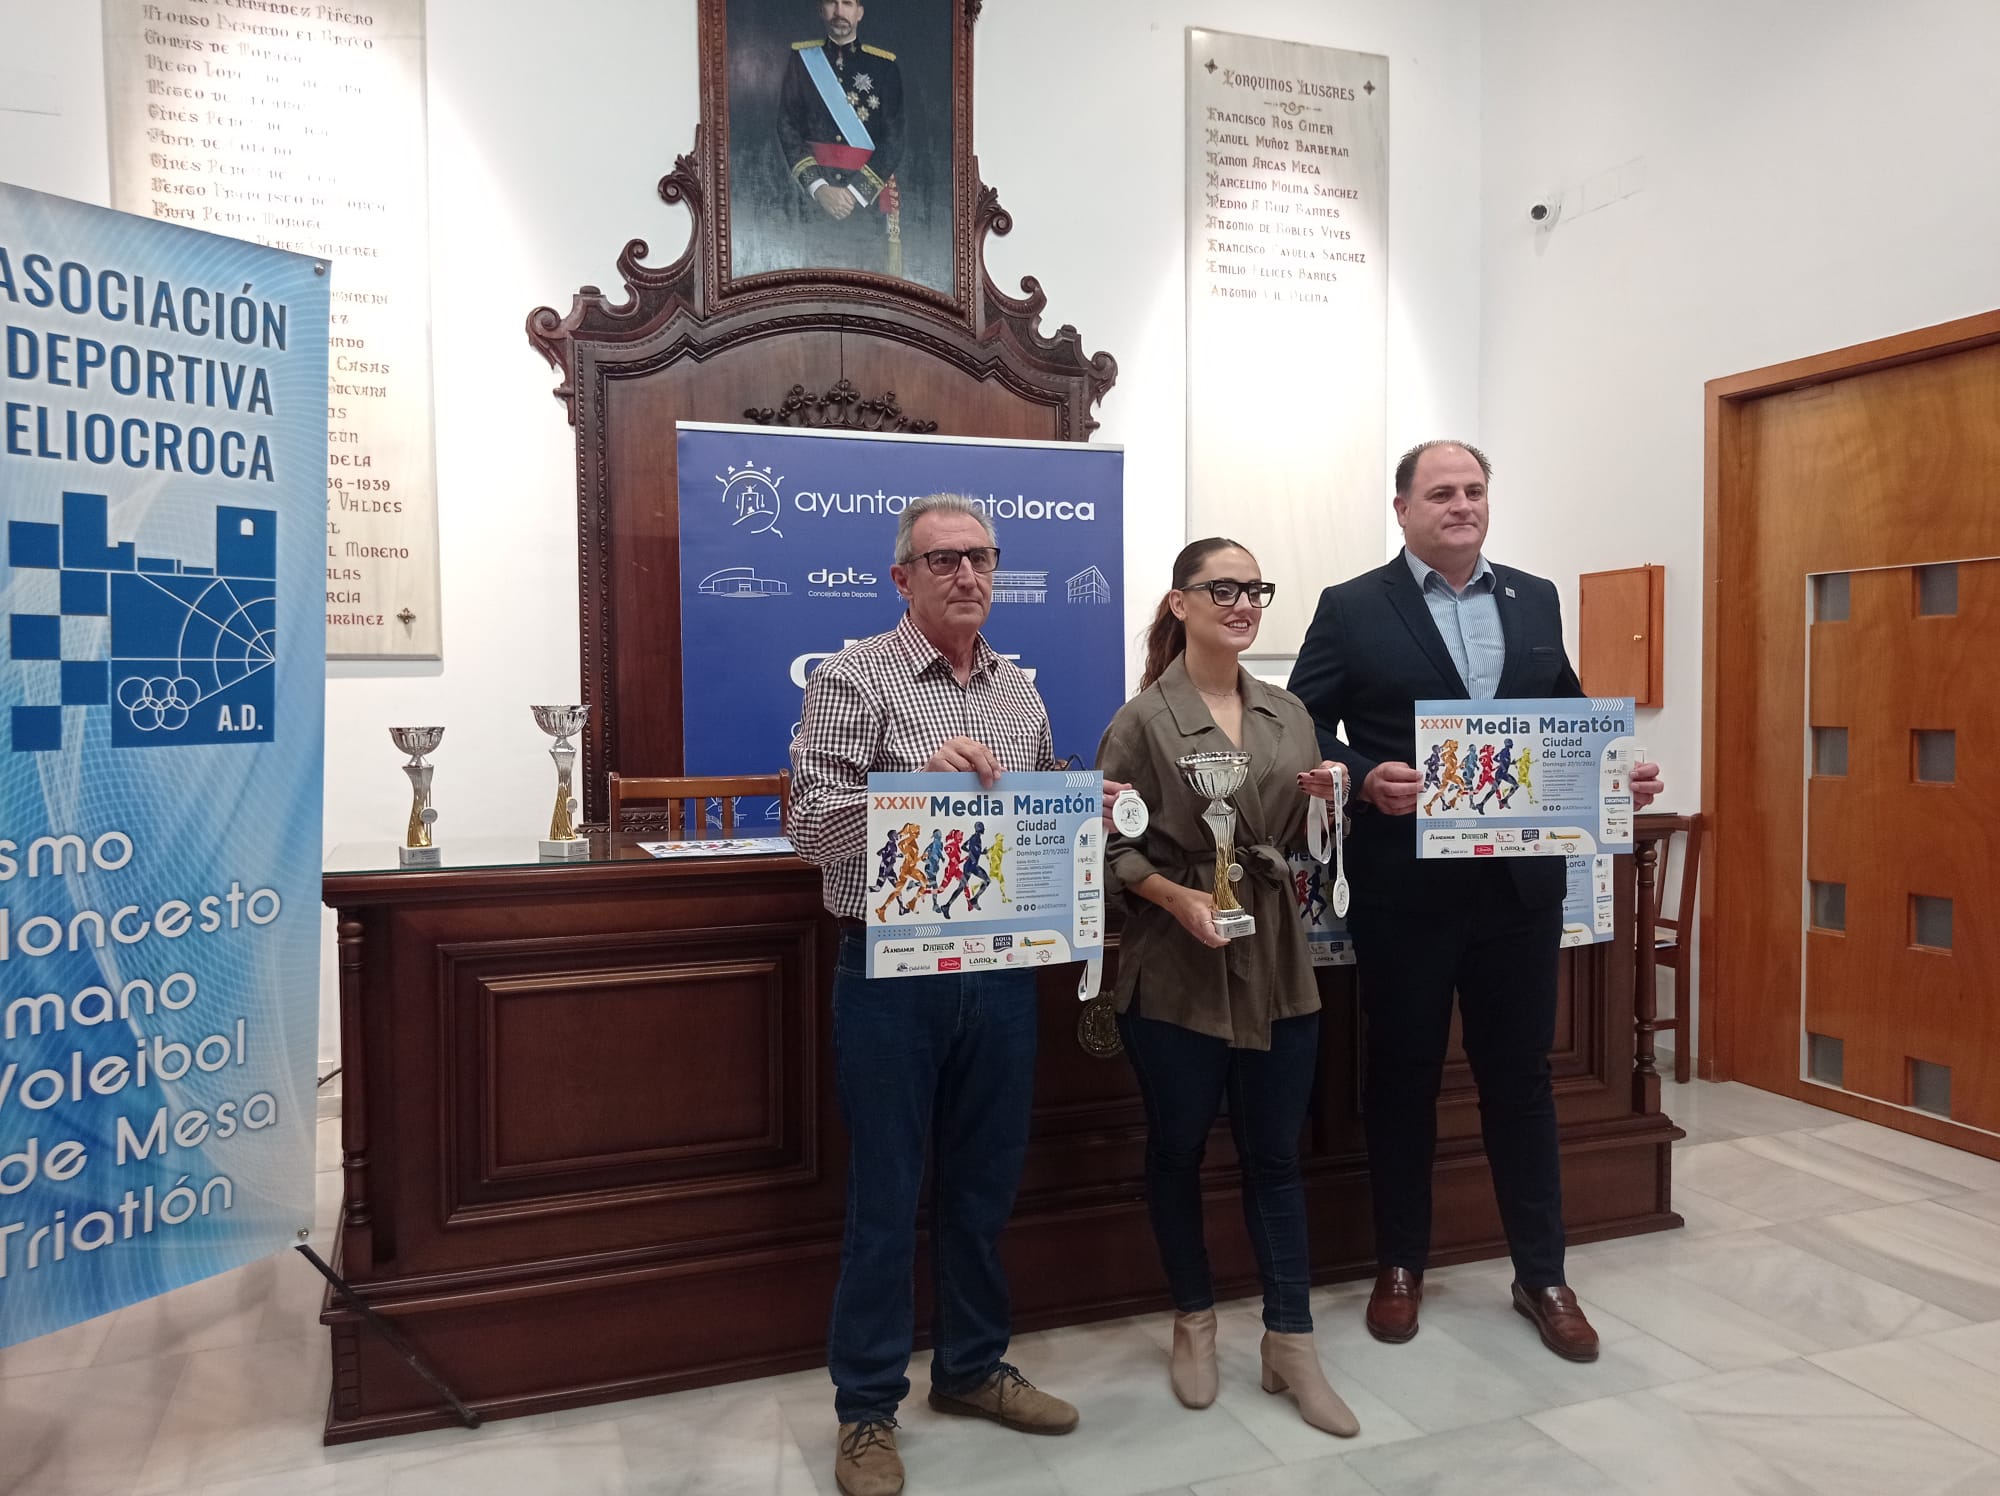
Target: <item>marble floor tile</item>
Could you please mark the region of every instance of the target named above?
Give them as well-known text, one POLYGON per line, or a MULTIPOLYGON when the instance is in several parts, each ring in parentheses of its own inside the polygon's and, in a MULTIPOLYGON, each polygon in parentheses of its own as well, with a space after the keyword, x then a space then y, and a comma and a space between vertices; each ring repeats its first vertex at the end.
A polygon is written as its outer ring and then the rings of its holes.
POLYGON ((1221 1478, 1193 1486, 1191 1496, 1380 1496, 1379 1492, 1349 1465, 1345 1459, 1336 1457, 1221 1478))
POLYGON ((624 1450, 627 1496, 807 1496, 818 1489, 775 1397, 766 1391, 730 1389, 718 1397, 616 1418, 613 1424, 624 1450))
POLYGON ((1878 1496, 1963 1496, 1999 1488, 2000 1463, 1981 1449, 1817 1367, 1795 1361, 1533 1414, 1529 1422, 1608 1476, 1617 1490, 1641 1496, 1878 1496))
POLYGON ((172 1493, 209 1483, 328 1463, 321 1440, 331 1376, 328 1349, 314 1337, 204 1351, 189 1357, 138 1476, 137 1493, 172 1493))
POLYGON ((1432 1437, 1414 1445, 1394 1446, 1353 1456, 1347 1463, 1381 1496, 1458 1496, 1475 1489, 1483 1496, 1616 1496, 1619 1488, 1589 1463, 1525 1421, 1507 1420, 1432 1437))
POLYGON ((0 1490, 12 1496, 105 1496, 129 1491, 141 1471, 151 1443, 169 1407, 185 1364, 183 1356, 0 1379, 0 1490))
POLYGON ((1791 1242, 1827 1260, 1900 1289, 1975 1322, 2000 1320, 2000 1226, 1932 1200, 1772 1228, 1771 1235, 1791 1242))
POLYGON ((1675 1122, 1692 1133, 1713 1137, 1732 1138, 1827 1126, 1846 1120, 1841 1114, 1734 1082, 1719 1083, 1695 1080, 1683 1085, 1669 1082, 1662 1085, 1662 1110, 1675 1122))
POLYGON ((115 1311, 0 1350, 0 1379, 17 1376, 28 1376, 78 1369, 92 1363, 109 1334, 116 1315, 115 1311))
POLYGON ((1739 1139, 1698 1145, 1678 1151, 1675 1161, 1676 1183, 1772 1221, 1806 1219, 1868 1208, 1882 1203, 1881 1198, 1756 1154, 1739 1139))
POLYGON ((1966 1191, 2000 1191, 2000 1161, 1861 1120, 1848 1120, 1818 1130, 1817 1135, 1843 1147, 1868 1154, 1923 1173, 1952 1181, 1966 1191))
POLYGON ((1955 1195, 1943 1198, 1941 1202, 1962 1213, 1993 1222, 2000 1222, 2000 1190, 1955 1195))
POLYGON ((266 1303, 257 1338, 262 1341, 308 1336, 324 1336, 328 1333, 318 1319, 327 1289, 326 1280, 296 1252, 287 1250, 276 1254, 274 1261, 274 1280, 266 1303))
POLYGON ((1711 1235, 1723 1232, 1755 1228, 1769 1223, 1766 1218, 1738 1205, 1733 1205, 1686 1185, 1677 1174, 1672 1187, 1672 1208, 1684 1218, 1683 1234, 1690 1237, 1711 1235))
POLYGON ((264 1474, 241 1479, 207 1483, 195 1489, 199 1496, 305 1496, 389 1496, 390 1462, 384 1458, 357 1458, 341 1464, 264 1474))
POLYGON ((1745 1308, 1722 1294, 1673 1276, 1661 1262, 1645 1267, 1594 1268, 1585 1276, 1571 1275, 1588 1289, 1590 1306, 1605 1305, 1617 1315, 1714 1370, 1729 1370, 1779 1362, 1816 1347, 1816 1342, 1745 1308))
POLYGON ((1925 1338, 1925 1343, 1934 1345, 1956 1358, 1985 1371, 2000 1375, 2000 1322, 1974 1325, 1938 1333, 1925 1338))
POLYGON ((615 1423, 598 1422, 509 1437, 490 1437, 462 1447, 434 1448, 407 1455, 390 1455, 381 1462, 385 1467, 384 1496, 547 1496, 555 1491, 567 1496, 623 1496, 628 1489, 626 1446, 615 1423))
POLYGON ((1950 1351, 1947 1336, 1965 1333, 1957 1330, 1943 1335, 1887 1342, 1817 1355, 1808 1359, 1814 1364, 1995 1454, 2000 1456, 2000 1374, 1960 1359, 1950 1351))
POLYGON ((1963 1192, 1965 1188, 1950 1179, 1880 1157, 1865 1150, 1851 1148, 1826 1135, 1827 1129, 1798 1131, 1737 1140, 1736 1146, 1763 1158, 1821 1178, 1889 1203, 1904 1203, 1963 1192))
POLYGON ((1795 1355, 1956 1328, 1963 1318, 1913 1295, 1775 1237, 1775 1228, 1675 1241, 1659 1238, 1622 1260, 1616 1272, 1593 1273, 1583 1282, 1587 1294, 1664 1342, 1722 1371, 1781 1361, 1795 1355))

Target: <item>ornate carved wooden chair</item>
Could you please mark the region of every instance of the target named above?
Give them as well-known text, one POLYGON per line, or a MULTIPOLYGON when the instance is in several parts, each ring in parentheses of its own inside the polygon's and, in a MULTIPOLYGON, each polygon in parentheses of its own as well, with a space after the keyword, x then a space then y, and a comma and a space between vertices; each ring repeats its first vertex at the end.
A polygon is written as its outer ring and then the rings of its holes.
POLYGON ((780 828, 788 815, 791 781, 789 770, 771 774, 734 776, 652 777, 609 774, 609 829, 615 833, 627 829, 625 807, 629 803, 664 805, 664 812, 653 810, 647 830, 657 829, 662 812, 665 817, 664 833, 669 839, 704 838, 716 833, 725 838, 736 835, 737 800, 746 797, 775 798, 778 802, 780 828), (709 831, 711 803, 717 807, 718 833, 709 831))

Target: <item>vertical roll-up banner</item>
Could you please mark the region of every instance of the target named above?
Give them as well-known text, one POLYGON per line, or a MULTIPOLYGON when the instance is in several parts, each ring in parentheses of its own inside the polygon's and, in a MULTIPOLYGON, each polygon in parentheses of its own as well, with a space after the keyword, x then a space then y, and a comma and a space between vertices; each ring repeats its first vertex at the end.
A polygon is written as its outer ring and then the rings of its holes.
POLYGON ((0 1346, 13 1344, 240 1265, 297 1240, 312 1222, 324 678, 323 566, 330 270, 326 262, 0 184, 0 514, 6 521, 0 580, 0 1167, 0 1346))

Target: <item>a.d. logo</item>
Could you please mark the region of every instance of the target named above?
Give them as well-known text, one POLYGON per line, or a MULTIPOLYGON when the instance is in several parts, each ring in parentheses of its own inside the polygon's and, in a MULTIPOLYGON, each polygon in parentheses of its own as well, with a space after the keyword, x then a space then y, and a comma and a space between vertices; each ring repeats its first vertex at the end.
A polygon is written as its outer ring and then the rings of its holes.
POLYGON ((177 559, 138 555, 134 543, 108 541, 108 498, 102 494, 64 493, 61 524, 11 521, 8 534, 8 562, 18 573, 9 625, 11 660, 51 666, 59 699, 13 707, 10 745, 15 752, 61 750, 64 707, 108 707, 114 748, 270 742, 274 737, 276 644, 276 511, 218 505, 214 513, 214 565, 194 566, 177 559), (40 610, 20 609, 24 597, 32 605, 43 592, 40 610))
POLYGON ((782 500, 777 486, 783 476, 774 477, 772 469, 748 464, 742 467, 730 466, 726 473, 715 478, 723 487, 723 500, 736 511, 731 527, 744 527, 751 533, 769 533, 783 538, 778 522, 782 512, 782 500))

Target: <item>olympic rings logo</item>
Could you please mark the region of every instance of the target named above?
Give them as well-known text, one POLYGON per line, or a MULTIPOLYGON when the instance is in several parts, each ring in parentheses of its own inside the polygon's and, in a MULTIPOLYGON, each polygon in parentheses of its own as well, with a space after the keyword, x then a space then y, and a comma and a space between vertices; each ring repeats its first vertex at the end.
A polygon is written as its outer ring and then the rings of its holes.
POLYGON ((183 676, 176 677, 128 678, 119 685, 116 695, 120 706, 125 709, 133 724, 140 731, 177 730, 188 721, 190 709, 200 700, 200 688, 193 679, 183 676))

